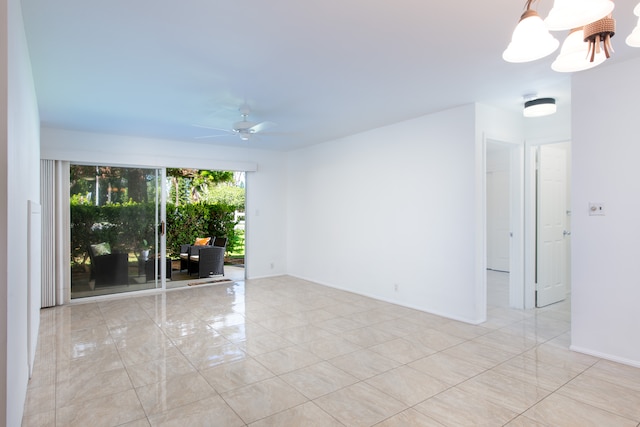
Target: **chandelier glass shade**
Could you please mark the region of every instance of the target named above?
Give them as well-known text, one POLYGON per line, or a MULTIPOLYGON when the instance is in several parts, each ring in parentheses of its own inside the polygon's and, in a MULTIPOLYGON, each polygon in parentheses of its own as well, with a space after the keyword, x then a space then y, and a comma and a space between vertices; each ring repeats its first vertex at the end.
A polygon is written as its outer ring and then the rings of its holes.
POLYGON ((555 31, 569 30, 583 26, 598 20, 607 16, 613 11, 615 4, 609 0, 555 0, 553 7, 544 21, 548 30, 555 31))
POLYGON ((559 41, 550 34, 537 12, 528 8, 521 17, 520 21, 514 30, 511 42, 503 53, 503 59, 508 62, 519 63, 533 61, 544 57, 554 52, 559 47, 559 41))
POLYGON ((589 44, 584 41, 584 33, 582 28, 578 28, 571 31, 563 43, 560 52, 558 56, 551 66, 554 71, 561 72, 572 72, 581 71, 592 68, 600 64, 606 60, 605 52, 596 53, 592 62, 588 57, 589 44))
MULTIPOLYGON (((626 38, 626 42, 628 46, 635 47, 640 47, 640 19, 639 17, 638 23, 630 35, 626 38)), ((634 8, 634 14, 640 17, 640 3, 634 8)))

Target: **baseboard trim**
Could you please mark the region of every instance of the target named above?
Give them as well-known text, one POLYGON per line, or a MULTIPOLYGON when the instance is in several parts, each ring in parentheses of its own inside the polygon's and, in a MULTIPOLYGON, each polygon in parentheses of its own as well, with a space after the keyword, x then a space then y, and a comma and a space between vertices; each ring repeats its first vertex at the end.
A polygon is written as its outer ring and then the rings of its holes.
POLYGON ((609 354, 596 351, 573 345, 571 345, 570 350, 610 361, 627 365, 638 368, 640 368, 640 361, 629 359, 624 358, 609 354))

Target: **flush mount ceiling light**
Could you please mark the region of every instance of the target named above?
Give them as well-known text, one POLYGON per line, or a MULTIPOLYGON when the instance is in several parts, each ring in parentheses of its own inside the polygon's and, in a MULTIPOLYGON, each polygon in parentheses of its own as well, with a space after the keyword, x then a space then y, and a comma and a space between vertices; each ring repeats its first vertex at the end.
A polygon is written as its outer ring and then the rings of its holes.
POLYGON ((589 43, 585 41, 584 32, 582 28, 576 28, 570 32, 568 36, 563 43, 560 52, 558 56, 551 66, 554 71, 561 72, 575 72, 584 70, 595 67, 606 60, 604 52, 596 53, 592 62, 588 56, 589 50, 589 43))
POLYGON ((526 10, 522 15, 518 24, 513 33, 511 42, 503 53, 503 59, 508 62, 519 63, 533 61, 544 57, 555 51, 559 45, 559 41, 552 36, 548 31, 538 13, 530 8, 531 5, 534 0, 528 0, 526 4, 526 10))
POLYGON ((540 117, 550 115, 556 113, 556 102, 554 98, 538 98, 536 99, 532 99, 525 102, 524 107, 523 113, 524 117, 540 117))
POLYGON ((554 31, 569 30, 589 24, 607 16, 612 12, 615 6, 613 2, 609 0, 555 0, 554 5, 544 22, 549 30, 554 31))

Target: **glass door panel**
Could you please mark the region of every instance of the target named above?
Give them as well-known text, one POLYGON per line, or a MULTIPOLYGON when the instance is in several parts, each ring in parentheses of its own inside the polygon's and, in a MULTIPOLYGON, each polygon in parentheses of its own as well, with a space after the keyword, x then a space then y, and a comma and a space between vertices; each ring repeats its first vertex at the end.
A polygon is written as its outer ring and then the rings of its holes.
POLYGON ((123 167, 70 165, 71 267, 71 298, 78 298, 156 288, 161 283, 159 279, 162 268, 162 239, 159 234, 161 194, 160 189, 162 171, 158 169, 132 168, 123 167))

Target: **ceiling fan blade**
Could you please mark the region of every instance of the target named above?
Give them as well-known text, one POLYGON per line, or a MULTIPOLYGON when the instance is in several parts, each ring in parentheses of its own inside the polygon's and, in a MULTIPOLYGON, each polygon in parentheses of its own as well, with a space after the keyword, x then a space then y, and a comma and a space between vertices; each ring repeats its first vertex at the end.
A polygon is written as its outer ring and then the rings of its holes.
POLYGON ((251 127, 250 129, 252 133, 262 132, 263 131, 271 128, 277 125, 273 122, 267 121, 263 121, 265 122, 258 123, 252 126, 251 127))
POLYGON ((206 139, 211 138, 226 137, 230 135, 228 134, 218 134, 214 135, 210 135, 198 136, 194 137, 194 139, 206 139))
POLYGON ((228 133, 233 133, 233 131, 229 129, 220 128, 216 127, 209 126, 197 124, 192 124, 193 127, 196 127, 211 130, 215 130, 222 131, 228 133))

